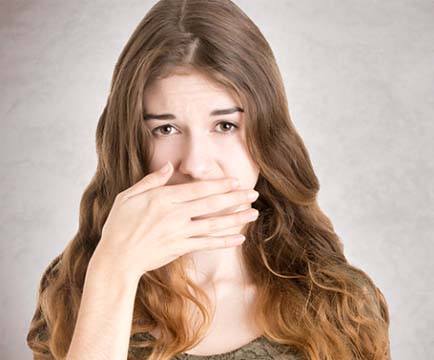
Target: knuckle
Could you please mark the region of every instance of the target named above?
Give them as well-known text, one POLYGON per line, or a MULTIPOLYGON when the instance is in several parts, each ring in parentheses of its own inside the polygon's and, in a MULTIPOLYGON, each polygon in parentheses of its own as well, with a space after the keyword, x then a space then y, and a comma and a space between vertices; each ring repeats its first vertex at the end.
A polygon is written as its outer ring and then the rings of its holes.
POLYGON ((250 191, 245 191, 244 193, 240 194, 241 200, 244 201, 249 202, 251 201, 249 197, 250 195, 250 191))
POLYGON ((128 197, 126 192, 120 192, 115 196, 114 203, 119 205, 123 205, 128 199, 128 197))
MULTIPOLYGON (((143 193, 140 200, 144 205, 149 206, 155 203, 156 199, 155 195, 154 195, 149 192, 144 192, 146 193, 143 193)), ((138 198, 137 196, 136 198, 138 198)))
POLYGON ((218 201, 217 199, 209 198, 205 198, 203 201, 203 207, 206 209, 210 208, 216 205, 218 205, 218 201))
POLYGON ((149 203, 156 206, 165 208, 167 204, 165 193, 161 188, 155 188, 147 191, 146 191, 145 195, 149 203))
POLYGON ((180 220, 184 221, 187 216, 186 214, 187 214, 184 208, 181 206, 172 205, 169 210, 169 206, 165 206, 164 209, 167 215, 168 214, 172 218, 175 220, 180 220))
POLYGON ((161 205, 158 201, 158 199, 154 196, 149 196, 147 193, 146 196, 143 201, 141 199, 142 203, 141 207, 147 211, 149 216, 157 217, 160 220, 162 220, 164 212, 161 205))
POLYGON ((203 245, 203 248, 206 249, 213 249, 211 248, 215 247, 215 242, 212 238, 207 236, 206 238, 205 236, 201 242, 201 245, 203 245))
POLYGON ((248 213, 242 212, 240 212, 236 214, 235 221, 233 221, 237 223, 246 221, 247 218, 248 220, 248 213))
POLYGON ((258 215, 259 215, 259 211, 258 210, 253 208, 254 209, 249 209, 249 211, 245 214, 244 218, 249 221, 253 221, 253 220, 257 219, 258 215))
POLYGON ((158 192, 156 188, 152 188, 152 189, 147 190, 145 193, 149 201, 154 200, 159 196, 158 192))
POLYGON ((124 199, 126 196, 126 192, 125 190, 120 192, 115 196, 115 201, 119 201, 124 199))
POLYGON ((221 195, 218 195, 218 196, 214 198, 214 202, 210 205, 213 205, 219 208, 223 207, 229 204, 230 203, 229 199, 225 196, 221 195))
POLYGON ((177 257, 182 255, 186 252, 187 248, 186 244, 181 241, 173 241, 170 245, 170 251, 172 256, 177 257))
POLYGON ((197 184, 197 185, 193 187, 189 190, 189 194, 190 192, 194 198, 200 197, 199 196, 204 189, 204 184, 197 184))
POLYGON ((208 219, 207 220, 207 224, 206 229, 208 232, 212 232, 218 229, 219 223, 220 223, 220 219, 216 218, 210 218, 208 219))

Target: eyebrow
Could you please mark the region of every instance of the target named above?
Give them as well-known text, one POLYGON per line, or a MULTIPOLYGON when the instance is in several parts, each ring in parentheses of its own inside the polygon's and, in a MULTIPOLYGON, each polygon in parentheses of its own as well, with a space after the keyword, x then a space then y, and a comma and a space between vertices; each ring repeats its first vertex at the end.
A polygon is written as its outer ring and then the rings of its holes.
MULTIPOLYGON (((231 108, 225 109, 219 109, 213 110, 210 114, 210 116, 215 116, 231 114, 237 112, 243 112, 245 111, 241 108, 236 106, 231 108)), ((143 116, 143 120, 148 120, 152 119, 159 120, 172 120, 176 119, 176 116, 172 114, 160 114, 160 115, 148 113, 143 116)))

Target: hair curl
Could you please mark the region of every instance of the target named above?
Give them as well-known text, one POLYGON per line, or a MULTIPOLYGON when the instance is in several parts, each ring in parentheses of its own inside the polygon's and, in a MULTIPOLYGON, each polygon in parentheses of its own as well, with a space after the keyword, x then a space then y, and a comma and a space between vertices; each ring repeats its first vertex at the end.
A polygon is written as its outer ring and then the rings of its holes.
MULTIPOLYGON (((390 358, 388 330, 389 315, 385 297, 365 272, 349 264, 343 253, 343 246, 329 219, 319 208, 317 200, 319 184, 305 146, 291 121, 282 79, 271 49, 258 28, 238 6, 228 0, 161 0, 153 6, 136 28, 123 50, 116 64, 107 101, 96 129, 97 168, 80 201, 79 229, 62 253, 55 258, 44 272, 39 286, 37 306, 27 337, 27 342, 36 359, 64 359, 69 347, 81 297, 87 265, 99 241, 102 228, 117 194, 129 187, 149 173, 149 162, 153 151, 150 133, 142 123, 144 88, 154 81, 180 71, 199 71, 234 95, 242 103, 245 113, 247 147, 261 170, 255 189, 261 194, 253 205, 261 214, 255 222, 247 224, 246 240, 242 245, 243 260, 258 291, 255 307, 256 321, 269 340, 298 349, 307 359, 329 360, 344 359, 382 360, 390 358)), ((139 281, 135 303, 128 359, 140 359, 141 350, 148 350, 149 359, 167 359, 196 345, 210 326, 209 299, 186 275, 184 261, 181 257, 167 265, 144 274, 139 281), (185 313, 188 300, 197 306, 204 320, 191 335, 185 313), (158 325, 162 331, 159 339, 145 340, 138 336, 158 325)))

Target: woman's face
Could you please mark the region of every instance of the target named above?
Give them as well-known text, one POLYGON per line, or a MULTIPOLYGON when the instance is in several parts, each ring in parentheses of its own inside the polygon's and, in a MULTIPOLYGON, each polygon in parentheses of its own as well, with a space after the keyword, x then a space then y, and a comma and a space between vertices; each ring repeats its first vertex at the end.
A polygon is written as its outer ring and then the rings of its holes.
MULTIPOLYGON (((162 167, 169 159, 174 167, 173 175, 166 185, 189 183, 204 180, 219 179, 225 177, 234 177, 240 179, 240 189, 253 189, 257 181, 259 172, 248 152, 245 143, 245 123, 244 112, 236 111, 227 114, 213 115, 213 111, 241 107, 224 88, 219 87, 200 74, 192 71, 189 75, 175 75, 156 81, 147 88, 145 92, 144 104, 146 111, 144 122, 152 132, 154 151, 150 166, 151 173, 162 167), (156 119, 154 115, 169 114, 163 119, 156 119)), ((246 209, 249 205, 237 208, 246 209)), ((212 213, 219 214, 224 212, 212 213)))

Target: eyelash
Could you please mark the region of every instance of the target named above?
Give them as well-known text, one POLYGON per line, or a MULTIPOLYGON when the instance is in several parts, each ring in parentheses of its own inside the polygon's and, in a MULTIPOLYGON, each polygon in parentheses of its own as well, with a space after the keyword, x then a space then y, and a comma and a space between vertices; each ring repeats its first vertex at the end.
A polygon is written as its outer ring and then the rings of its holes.
MULTIPOLYGON (((151 130, 154 135, 166 137, 170 135, 172 134, 156 134, 156 133, 159 129, 164 128, 168 126, 175 128, 173 125, 168 123, 155 128, 151 130)), ((238 126, 236 124, 226 121, 221 121, 215 125, 217 125, 217 126, 221 124, 228 124, 232 126, 231 130, 232 129, 236 129, 233 131, 224 131, 221 133, 226 133, 230 134, 236 131, 237 128, 238 130, 238 126)))

